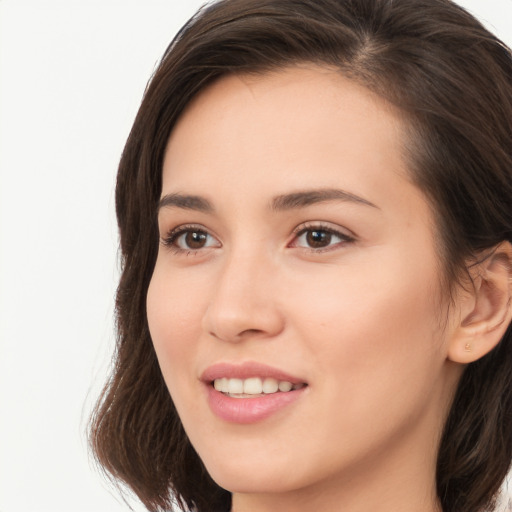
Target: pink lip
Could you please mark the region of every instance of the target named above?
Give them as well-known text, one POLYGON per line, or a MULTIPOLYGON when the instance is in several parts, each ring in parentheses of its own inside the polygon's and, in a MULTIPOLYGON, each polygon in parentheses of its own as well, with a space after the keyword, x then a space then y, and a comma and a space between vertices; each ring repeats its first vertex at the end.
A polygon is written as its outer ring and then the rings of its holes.
POLYGON ((249 362, 237 365, 222 363, 211 366, 202 374, 201 379, 205 384, 207 389, 209 407, 216 416, 230 423, 246 424, 255 423, 263 420, 287 407, 301 397, 307 386, 288 392, 281 392, 250 398, 233 398, 214 389, 212 382, 216 379, 225 377, 245 379, 252 377, 273 378, 280 381, 287 381, 294 384, 305 383, 305 381, 274 368, 256 362, 249 362))

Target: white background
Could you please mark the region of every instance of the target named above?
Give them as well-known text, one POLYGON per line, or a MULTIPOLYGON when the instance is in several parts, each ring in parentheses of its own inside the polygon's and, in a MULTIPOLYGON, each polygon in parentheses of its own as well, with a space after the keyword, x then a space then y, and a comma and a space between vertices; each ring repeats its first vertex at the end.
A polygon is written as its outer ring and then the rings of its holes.
MULTIPOLYGON (((115 512, 129 510, 107 486, 88 460, 84 431, 88 414, 106 375, 113 344, 112 314, 117 275, 117 238, 114 214, 114 182, 117 163, 148 79, 172 36, 203 2, 199 0, 60 0, 0 0, 0 512, 115 512)), ((512 46, 512 0, 468 0, 460 1, 512 46)))

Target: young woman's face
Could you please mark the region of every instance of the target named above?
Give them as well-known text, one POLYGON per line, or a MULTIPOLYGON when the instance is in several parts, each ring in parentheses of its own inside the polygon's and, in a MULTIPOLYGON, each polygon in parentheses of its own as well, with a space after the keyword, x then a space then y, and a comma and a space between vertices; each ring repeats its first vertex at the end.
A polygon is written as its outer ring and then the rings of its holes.
POLYGON ((452 325, 439 288, 442 273, 435 249, 433 218, 424 195, 409 181, 402 149, 404 127, 397 113, 369 92, 327 69, 299 66, 258 77, 224 77, 201 93, 186 110, 170 137, 164 160, 162 198, 158 217, 161 243, 146 303, 150 329, 162 372, 187 434, 211 475, 221 486, 236 493, 279 493, 347 484, 354 488, 380 474, 380 481, 399 476, 404 488, 415 488, 411 479, 422 479, 423 493, 431 492, 424 479, 433 477, 437 442, 458 374, 445 358, 452 325))

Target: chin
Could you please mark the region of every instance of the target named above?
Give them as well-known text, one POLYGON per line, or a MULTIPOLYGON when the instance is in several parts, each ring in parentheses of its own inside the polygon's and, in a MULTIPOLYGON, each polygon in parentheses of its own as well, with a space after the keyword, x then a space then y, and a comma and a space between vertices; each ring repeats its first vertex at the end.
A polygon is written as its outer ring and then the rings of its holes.
POLYGON ((216 454, 202 459, 209 474, 219 486, 231 492, 238 493, 280 493, 294 490, 302 486, 303 475, 296 469, 297 463, 288 463, 280 457, 269 453, 263 454, 256 457, 231 456, 224 454, 220 455, 216 454))
POLYGON ((214 468, 207 467, 208 472, 217 485, 233 493, 252 494, 262 494, 283 493, 295 490, 302 486, 297 482, 290 481, 289 475, 285 475, 271 471, 267 472, 253 469, 241 471, 230 465, 229 467, 223 466, 218 466, 214 468))

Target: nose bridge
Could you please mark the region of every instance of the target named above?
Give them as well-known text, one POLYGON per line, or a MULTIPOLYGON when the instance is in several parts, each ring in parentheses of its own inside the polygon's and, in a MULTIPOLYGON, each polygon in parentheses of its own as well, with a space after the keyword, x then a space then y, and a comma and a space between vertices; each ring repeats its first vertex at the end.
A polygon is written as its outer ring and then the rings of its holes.
POLYGON ((217 275, 217 279, 211 299, 204 317, 204 327, 210 334, 219 339, 226 341, 236 342, 251 336, 269 337, 278 334, 282 328, 283 320, 275 299, 276 299, 272 284, 274 273, 274 266, 268 254, 263 250, 254 251, 254 248, 240 246, 227 252, 221 263, 217 275))

